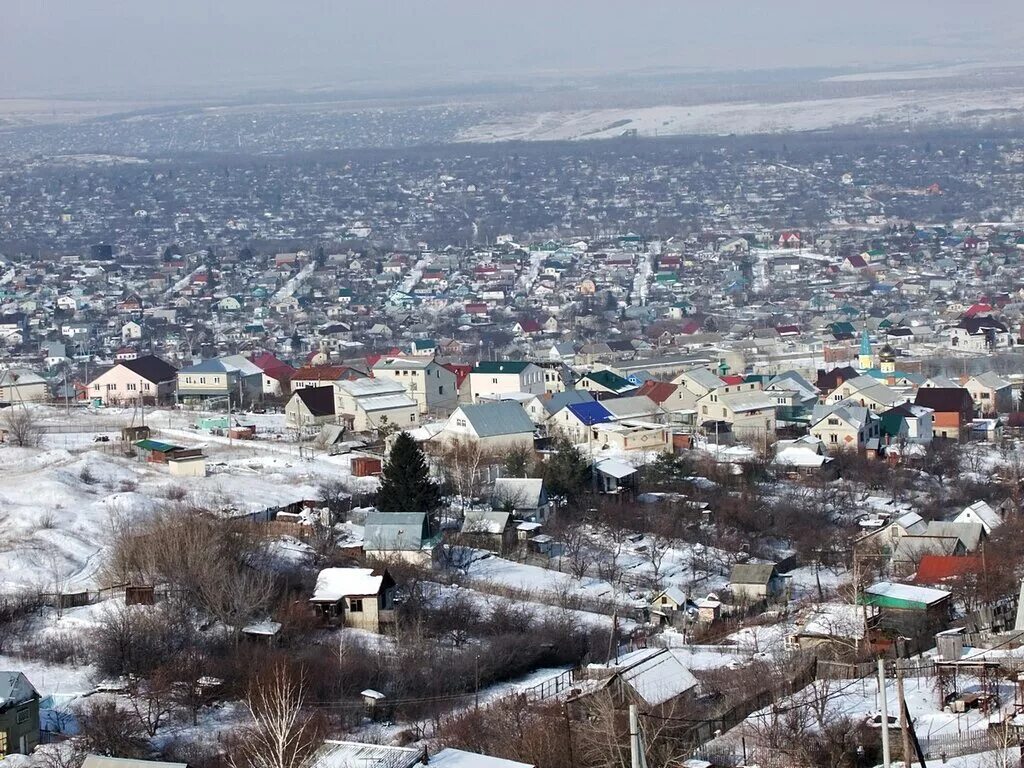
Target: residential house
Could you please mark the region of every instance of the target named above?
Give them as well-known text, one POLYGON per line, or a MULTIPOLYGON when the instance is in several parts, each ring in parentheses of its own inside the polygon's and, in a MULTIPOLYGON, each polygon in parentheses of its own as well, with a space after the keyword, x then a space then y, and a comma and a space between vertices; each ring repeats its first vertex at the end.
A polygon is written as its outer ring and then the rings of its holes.
POLYGON ((534 444, 534 425, 522 406, 512 401, 493 402, 460 405, 452 414, 439 434, 441 441, 468 440, 479 444, 485 451, 506 452, 518 449, 532 449, 534 444))
POLYGON ((547 520, 550 512, 550 505, 544 482, 541 478, 515 478, 508 477, 495 479, 491 497, 492 509, 510 511, 516 519, 543 523, 547 520))
POLYGON ((963 386, 971 395, 977 412, 984 417, 990 417, 1013 410, 1013 395, 1011 382, 992 372, 987 372, 969 378, 963 386))
POLYGON ((98 399, 105 405, 130 404, 134 402, 140 402, 148 404, 165 404, 173 399, 177 377, 177 369, 156 356, 148 355, 131 360, 118 361, 115 365, 99 374, 90 381, 88 387, 89 396, 94 399, 98 399))
POLYGON ((13 754, 29 755, 39 743, 40 726, 39 694, 23 673, 15 671, 0 671, 0 758, 13 754))
POLYGON ((566 406, 573 403, 594 402, 593 396, 585 390, 573 389, 568 389, 562 392, 539 395, 534 397, 523 404, 524 409, 533 422, 538 425, 544 425, 556 413, 566 406))
POLYGON ((815 409, 809 432, 831 449, 842 450, 872 450, 880 446, 881 418, 864 406, 842 402, 829 406, 819 406, 815 409))
POLYGON ((516 525, 511 512, 505 510, 470 509, 465 511, 460 531, 460 541, 472 547, 485 549, 501 554, 509 553, 515 546, 517 537, 516 525))
POLYGON ((368 558, 379 560, 397 559, 416 564, 427 564, 432 558, 428 515, 424 512, 374 512, 367 515, 364 524, 364 536, 363 551, 368 558))
POLYGON ((366 373, 350 366, 344 365, 308 365, 296 370, 292 377, 290 388, 294 391, 306 387, 317 387, 342 381, 349 381, 366 378, 366 373))
POLYGON ((288 392, 296 369, 287 363, 280 360, 269 352, 262 352, 251 356, 250 361, 262 371, 262 389, 264 395, 274 397, 282 397, 288 392))
POLYGON ((773 467, 784 472, 811 475, 832 479, 838 476, 838 468, 835 458, 827 455, 825 444, 819 439, 810 434, 799 438, 790 440, 779 440, 775 445, 776 454, 772 462, 773 467))
POLYGON ((869 632, 878 625, 878 610, 876 606, 858 605, 849 605, 845 603, 824 603, 813 607, 799 619, 796 629, 789 639, 790 644, 804 651, 813 651, 819 656, 856 657, 865 650, 869 632))
POLYGON ((432 358, 383 357, 372 366, 373 377, 377 379, 389 379, 402 385, 409 397, 416 401, 421 414, 442 412, 448 414, 458 405, 458 392, 455 373, 438 363, 432 358))
POLYGON ((240 354, 235 356, 206 360, 178 371, 176 393, 179 402, 204 402, 219 398, 226 403, 228 398, 236 404, 262 396, 264 386, 262 369, 240 354))
POLYGON ((300 388, 294 392, 285 407, 285 418, 286 426, 291 429, 307 430, 315 426, 339 423, 335 408, 336 406, 335 389, 332 385, 325 386, 300 388))
POLYGON ((47 382, 42 376, 27 368, 11 368, 4 370, 0 370, 0 404, 15 404, 33 402, 42 402, 51 398, 47 382))
POLYGON ((783 581, 777 572, 775 564, 771 563, 738 563, 731 568, 729 586, 735 600, 739 602, 752 602, 762 600, 770 600, 781 594, 783 587, 783 581))
POLYGON ((644 707, 649 712, 667 711, 684 701, 695 698, 699 690, 699 683, 686 664, 686 655, 680 650, 669 648, 645 648, 630 652, 604 664, 591 664, 582 669, 583 679, 577 683, 580 693, 570 695, 568 705, 574 716, 583 716, 589 697, 602 692, 610 692, 617 706, 636 704, 644 707))
POLYGON ((991 535, 992 531, 1003 523, 1000 513, 985 501, 981 500, 966 507, 951 521, 955 523, 976 523, 982 525, 986 535, 991 535))
POLYGON ((348 567, 325 568, 318 573, 314 592, 309 602, 325 622, 333 626, 341 626, 365 630, 378 633, 386 626, 394 623, 395 617, 393 601, 395 582, 385 567, 377 569, 348 567))
POLYGON ((776 428, 776 402, 771 396, 758 389, 750 389, 746 391, 732 391, 728 386, 710 391, 697 399, 698 423, 704 425, 717 423, 727 423, 735 436, 765 444, 774 439, 776 428))
POLYGON ((1012 346, 1013 340, 1009 331, 1004 323, 990 316, 963 317, 957 324, 948 330, 948 345, 952 350, 983 353, 1012 346))
POLYGON ((354 380, 339 381, 334 384, 335 412, 357 432, 367 432, 387 427, 410 428, 418 424, 419 406, 406 392, 405 387, 396 380, 363 378, 354 380))
POLYGON ((916 395, 915 404, 933 410, 933 436, 960 440, 974 416, 974 402, 970 392, 963 388, 920 388, 916 395))
POLYGON ((534 363, 522 361, 480 361, 473 368, 469 375, 470 387, 473 402, 478 402, 483 398, 497 398, 504 394, 517 393, 543 394, 545 392, 544 371, 534 363))
POLYGON ((902 403, 880 414, 881 432, 886 445, 899 445, 905 442, 910 443, 929 443, 933 437, 933 429, 934 413, 930 408, 908 403, 902 403))
POLYGON ((620 396, 634 391, 637 387, 626 379, 607 369, 602 369, 589 372, 583 375, 575 384, 576 388, 591 392, 596 398, 601 399, 611 396, 620 396))

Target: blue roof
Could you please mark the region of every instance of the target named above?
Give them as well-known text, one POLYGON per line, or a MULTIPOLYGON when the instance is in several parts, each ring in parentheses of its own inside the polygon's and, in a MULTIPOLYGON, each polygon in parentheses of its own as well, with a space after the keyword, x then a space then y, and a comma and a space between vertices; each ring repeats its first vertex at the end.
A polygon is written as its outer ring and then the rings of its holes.
POLYGON ((598 401, 592 402, 574 403, 567 406, 568 410, 580 420, 584 425, 589 426, 601 423, 606 423, 612 421, 612 414, 598 401))

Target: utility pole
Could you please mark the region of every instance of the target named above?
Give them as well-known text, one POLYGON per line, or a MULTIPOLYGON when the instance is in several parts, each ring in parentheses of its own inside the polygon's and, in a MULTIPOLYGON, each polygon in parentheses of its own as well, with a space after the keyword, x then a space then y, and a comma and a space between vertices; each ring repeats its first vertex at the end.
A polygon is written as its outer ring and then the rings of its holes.
POLYGON ((630 747, 631 759, 631 768, 647 768, 642 737, 639 729, 638 712, 636 704, 630 704, 629 710, 630 747))
POLYGON ((910 768, 911 762, 911 742, 908 724, 907 710, 905 700, 903 674, 897 663, 896 674, 898 698, 898 703, 900 710, 900 721, 902 749, 904 768, 910 768))
POLYGON ((884 661, 881 657, 877 661, 878 674, 879 696, 879 702, 881 714, 881 734, 883 757, 883 764, 884 768, 891 768, 891 759, 889 739, 889 725, 886 695, 884 661))

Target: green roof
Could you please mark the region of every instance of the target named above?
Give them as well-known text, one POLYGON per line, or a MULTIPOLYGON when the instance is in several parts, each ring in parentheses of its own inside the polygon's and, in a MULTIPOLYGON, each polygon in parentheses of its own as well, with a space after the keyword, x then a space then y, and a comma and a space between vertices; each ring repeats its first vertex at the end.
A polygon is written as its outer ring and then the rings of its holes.
POLYGON ((143 450, 160 453, 168 453, 181 448, 175 445, 169 444, 154 440, 149 439, 145 439, 134 443, 137 447, 143 450))
POLYGON ((608 370, 599 370, 588 373, 584 377, 594 382, 607 389, 618 392, 635 388, 629 381, 608 370))
POLYGON ((472 371, 473 373, 494 374, 520 374, 532 363, 525 361, 479 361, 472 371))

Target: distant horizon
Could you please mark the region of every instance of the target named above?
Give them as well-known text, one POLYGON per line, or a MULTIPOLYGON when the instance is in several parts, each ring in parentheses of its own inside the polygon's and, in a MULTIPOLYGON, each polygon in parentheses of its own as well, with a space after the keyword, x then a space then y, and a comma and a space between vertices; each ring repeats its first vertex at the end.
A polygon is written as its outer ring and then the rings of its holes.
POLYGON ((865 72, 999 60, 1019 50, 1012 36, 1024 22, 1024 4, 993 0, 971 28, 956 24, 963 6, 951 0, 905 0, 898 4, 867 0, 855 8, 823 7, 808 0, 779 0, 768 7, 727 0, 711 8, 654 0, 630 9, 606 0, 562 0, 555 6, 532 0, 481 8, 468 0, 437 0, 427 5, 390 0, 310 3, 300 11, 274 0, 231 0, 141 4, 120 0, 9 0, 0 34, 0 99, 107 99, 148 100, 237 97, 264 91, 305 92, 351 90, 374 93, 429 91, 441 87, 465 88, 480 84, 519 85, 555 79, 595 79, 658 74, 769 72, 823 69, 865 72))

